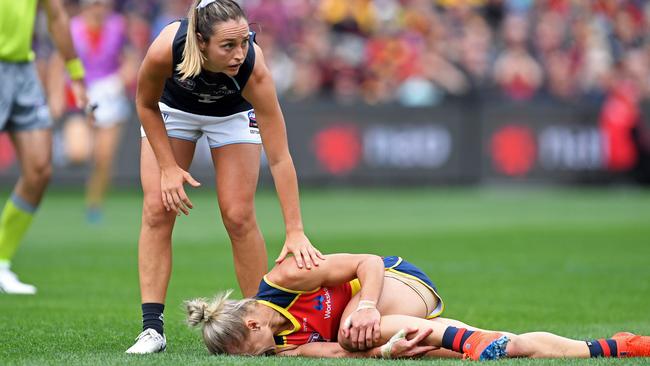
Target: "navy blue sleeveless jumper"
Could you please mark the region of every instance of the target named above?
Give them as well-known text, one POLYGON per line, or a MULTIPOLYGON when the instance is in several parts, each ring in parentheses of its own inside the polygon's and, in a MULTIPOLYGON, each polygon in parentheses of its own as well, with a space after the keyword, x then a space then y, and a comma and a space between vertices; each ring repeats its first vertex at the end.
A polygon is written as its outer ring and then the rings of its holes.
POLYGON ((176 69, 181 62, 187 35, 188 19, 182 19, 174 39, 172 48, 173 58, 173 76, 166 80, 163 93, 160 101, 172 108, 198 115, 224 117, 252 109, 250 103, 243 98, 241 94, 253 70, 255 62, 255 51, 253 45, 255 33, 251 32, 247 55, 236 76, 232 77, 223 73, 214 73, 203 69, 199 75, 180 81, 180 74, 176 69))

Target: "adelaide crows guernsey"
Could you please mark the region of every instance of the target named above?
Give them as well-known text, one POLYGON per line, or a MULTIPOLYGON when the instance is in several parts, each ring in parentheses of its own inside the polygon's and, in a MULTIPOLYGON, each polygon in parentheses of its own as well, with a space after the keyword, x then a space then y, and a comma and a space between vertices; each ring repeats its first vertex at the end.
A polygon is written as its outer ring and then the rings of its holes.
MULTIPOLYGON (((266 275, 261 282, 256 297, 258 303, 272 308, 280 313, 292 323, 293 327, 274 336, 275 343, 280 348, 292 345, 300 345, 313 342, 323 342, 336 341, 343 311, 352 297, 362 288, 358 279, 337 286, 327 287, 320 287, 311 291, 298 291, 285 288, 268 280, 266 275)), ((391 272, 418 280, 432 291, 439 300, 438 305, 428 318, 437 317, 443 310, 444 306, 437 293, 436 287, 426 275, 417 267, 399 257, 392 256, 383 258, 385 270, 391 272)))
POLYGON ((190 113, 207 116, 224 117, 252 109, 251 105, 242 97, 241 93, 252 73, 255 62, 255 51, 253 45, 255 33, 251 31, 247 55, 236 76, 232 77, 224 73, 214 73, 203 69, 199 75, 181 81, 177 67, 182 61, 183 52, 187 36, 188 20, 182 19, 174 39, 172 48, 173 60, 173 72, 172 77, 166 80, 164 90, 160 101, 169 107, 190 113))
POLYGON ((256 298, 258 302, 274 309, 291 321, 293 328, 282 332, 274 336, 276 345, 280 347, 292 345, 299 345, 312 342, 319 342, 336 341, 340 322, 343 311, 353 295, 359 288, 357 279, 355 284, 351 281, 335 287, 321 287, 311 291, 296 291, 284 288, 271 282, 265 276, 261 282, 256 298))

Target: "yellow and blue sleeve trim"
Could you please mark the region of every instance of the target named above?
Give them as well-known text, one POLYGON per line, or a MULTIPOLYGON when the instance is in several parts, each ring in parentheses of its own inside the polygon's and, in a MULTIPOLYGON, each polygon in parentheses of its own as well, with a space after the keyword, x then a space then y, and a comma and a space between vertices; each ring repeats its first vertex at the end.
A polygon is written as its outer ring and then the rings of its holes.
POLYGON ((274 340, 279 347, 287 346, 286 336, 301 330, 300 322, 291 314, 289 310, 294 303, 299 299, 302 294, 308 294, 318 291, 320 288, 310 291, 299 291, 288 289, 274 283, 265 276, 260 284, 256 298, 257 302, 273 309, 277 311, 290 321, 293 325, 293 329, 286 330, 274 336, 274 340))

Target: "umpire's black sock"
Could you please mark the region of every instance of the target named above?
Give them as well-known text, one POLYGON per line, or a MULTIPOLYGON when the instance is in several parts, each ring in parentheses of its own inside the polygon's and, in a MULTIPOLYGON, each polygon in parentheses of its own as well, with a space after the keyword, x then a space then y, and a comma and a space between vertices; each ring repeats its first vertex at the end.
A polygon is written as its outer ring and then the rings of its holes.
POLYGON ((163 328, 163 318, 164 304, 156 303, 143 303, 142 307, 143 331, 147 329, 153 329, 162 335, 164 331, 163 328))

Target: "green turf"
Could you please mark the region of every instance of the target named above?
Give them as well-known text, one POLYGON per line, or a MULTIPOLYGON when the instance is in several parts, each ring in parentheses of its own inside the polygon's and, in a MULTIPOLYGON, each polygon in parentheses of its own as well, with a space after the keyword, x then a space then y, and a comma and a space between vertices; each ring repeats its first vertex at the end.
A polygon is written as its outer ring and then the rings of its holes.
MULTIPOLYGON (((514 331, 545 330, 577 338, 604 337, 622 329, 650 335, 650 191, 623 189, 538 190, 486 189, 413 189, 405 190, 315 190, 303 192, 302 200, 306 230, 314 244, 325 252, 347 251, 402 255, 426 270, 438 285, 447 306, 446 315, 481 327, 514 331)), ((236 287, 228 239, 220 222, 215 197, 206 188, 191 195, 196 207, 189 218, 181 218, 175 233, 174 269, 167 299, 166 330, 169 341, 167 353, 135 358, 122 354, 141 330, 136 261, 141 195, 134 192, 113 192, 107 205, 106 220, 102 227, 85 224, 80 193, 50 191, 13 264, 23 280, 38 285, 39 295, 30 297, 0 295, 0 365, 15 364, 115 364, 157 364, 172 365, 207 364, 267 365, 366 364, 428 364, 433 361, 417 361, 262 359, 208 356, 197 333, 183 325, 182 300, 198 296, 209 296, 219 290, 236 287)), ((265 191, 257 196, 258 217, 271 255, 277 255, 284 236, 279 206, 273 192, 265 191)), ((649 360, 507 360, 497 364, 546 365, 570 365, 649 364, 649 360)), ((456 364, 460 361, 434 361, 442 365, 456 364)), ((0 195, 3 202, 9 194, 5 189, 0 195)))

